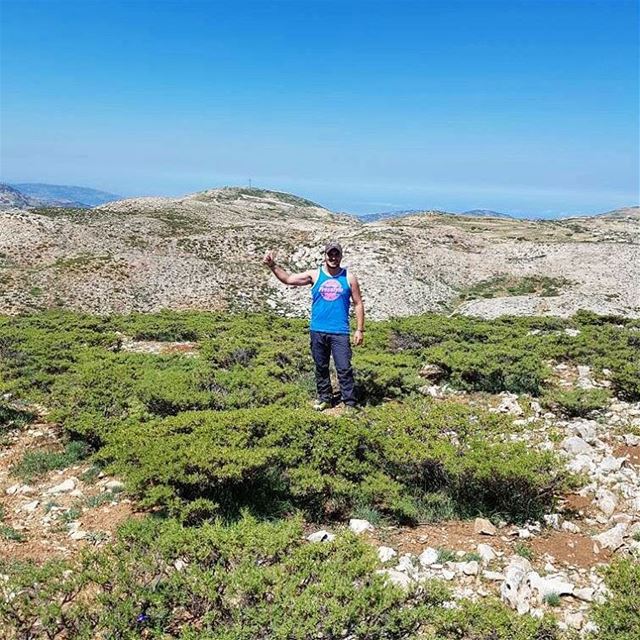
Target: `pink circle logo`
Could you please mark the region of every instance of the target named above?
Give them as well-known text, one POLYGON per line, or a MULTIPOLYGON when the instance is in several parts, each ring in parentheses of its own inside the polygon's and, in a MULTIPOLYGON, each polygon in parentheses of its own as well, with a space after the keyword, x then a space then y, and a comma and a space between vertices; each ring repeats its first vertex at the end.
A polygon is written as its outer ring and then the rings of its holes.
POLYGON ((323 299, 327 301, 334 301, 342 294, 343 288, 341 284, 338 280, 334 279, 328 279, 323 282, 319 289, 319 292, 323 299))

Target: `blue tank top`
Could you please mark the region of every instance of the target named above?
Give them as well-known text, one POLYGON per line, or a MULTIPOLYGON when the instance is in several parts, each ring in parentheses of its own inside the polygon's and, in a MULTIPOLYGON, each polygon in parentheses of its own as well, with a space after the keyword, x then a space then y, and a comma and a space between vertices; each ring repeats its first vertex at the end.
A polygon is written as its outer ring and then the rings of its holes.
POLYGON ((351 290, 347 276, 347 271, 344 267, 336 276, 327 275, 321 267, 317 279, 311 290, 312 298, 311 321, 310 327, 311 331, 339 334, 349 334, 349 313, 351 290))

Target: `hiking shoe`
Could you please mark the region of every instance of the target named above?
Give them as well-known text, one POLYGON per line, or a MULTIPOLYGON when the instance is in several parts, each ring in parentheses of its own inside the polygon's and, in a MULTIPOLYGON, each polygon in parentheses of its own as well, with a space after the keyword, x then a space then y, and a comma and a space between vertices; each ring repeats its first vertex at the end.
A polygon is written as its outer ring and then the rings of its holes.
POLYGON ((323 411, 327 409, 331 406, 330 402, 321 400, 317 400, 313 405, 313 409, 316 411, 323 411))

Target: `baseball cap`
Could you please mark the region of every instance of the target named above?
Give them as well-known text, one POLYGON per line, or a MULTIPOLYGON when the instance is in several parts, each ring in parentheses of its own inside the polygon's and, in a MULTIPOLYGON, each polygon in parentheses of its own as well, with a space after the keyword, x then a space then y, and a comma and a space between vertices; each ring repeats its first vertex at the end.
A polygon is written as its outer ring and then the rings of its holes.
POLYGON ((330 252, 332 250, 337 250, 342 256, 342 248, 341 244, 336 241, 330 241, 325 245, 324 252, 326 254, 330 252))

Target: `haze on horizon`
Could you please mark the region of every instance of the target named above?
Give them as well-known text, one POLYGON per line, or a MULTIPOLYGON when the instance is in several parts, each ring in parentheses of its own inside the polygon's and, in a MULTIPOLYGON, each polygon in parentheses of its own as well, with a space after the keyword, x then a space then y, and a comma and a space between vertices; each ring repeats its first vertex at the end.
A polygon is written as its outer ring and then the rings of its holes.
POLYGON ((252 185, 296 193, 338 211, 365 213, 388 210, 434 208, 455 211, 480 208, 537 216, 598 212, 639 203, 638 4, 635 0, 435 0, 431 2, 371 0, 248 1, 239 6, 224 2, 130 0, 105 2, 0 0, 2 29, 0 180, 7 182, 39 182, 87 186, 124 195, 178 195, 224 185, 252 185))

